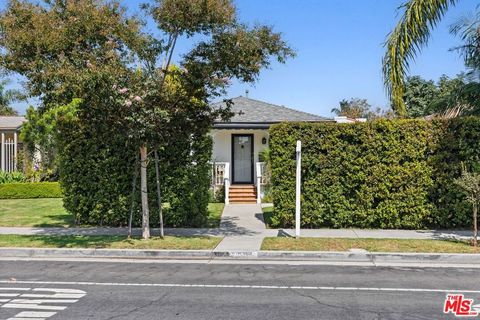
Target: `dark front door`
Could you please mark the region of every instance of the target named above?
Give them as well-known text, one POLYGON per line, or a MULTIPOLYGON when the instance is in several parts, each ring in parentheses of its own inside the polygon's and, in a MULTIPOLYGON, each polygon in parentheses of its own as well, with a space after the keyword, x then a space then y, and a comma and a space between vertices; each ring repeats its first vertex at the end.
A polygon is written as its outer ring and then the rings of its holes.
POLYGON ((253 152, 254 154, 253 135, 251 134, 232 134, 232 179, 233 183, 242 184, 253 184, 253 152))

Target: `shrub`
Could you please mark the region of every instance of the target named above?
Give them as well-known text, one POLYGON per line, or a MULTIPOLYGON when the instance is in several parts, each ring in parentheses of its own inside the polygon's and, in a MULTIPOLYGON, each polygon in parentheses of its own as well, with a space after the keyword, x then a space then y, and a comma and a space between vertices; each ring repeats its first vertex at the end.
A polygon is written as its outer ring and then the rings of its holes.
POLYGON ((25 176, 22 172, 18 171, 10 172, 0 171, 0 184, 11 183, 19 183, 27 181, 25 176))
POLYGON ((225 201, 225 190, 224 186, 220 186, 216 189, 215 193, 212 187, 209 191, 210 195, 210 202, 215 203, 224 203, 225 201))
POLYGON ((277 226, 291 227, 294 223, 295 199, 295 140, 302 140, 302 227, 332 227, 391 228, 462 227, 470 225, 468 209, 453 181, 460 174, 459 163, 477 158, 480 150, 480 121, 476 117, 446 121, 402 120, 379 120, 367 123, 347 124, 325 123, 310 124, 306 123, 291 123, 272 126, 270 134, 272 177, 272 196, 275 207, 272 223, 277 226))
MULTIPOLYGON (((91 116, 91 120, 82 122, 77 120, 59 122, 59 168, 64 196, 64 207, 75 216, 76 223, 94 225, 127 226, 131 203, 132 178, 134 174, 134 165, 138 147, 129 143, 124 128, 107 126, 93 121, 102 121, 91 116)), ((202 226, 208 215, 208 208, 210 176, 211 140, 206 134, 197 136, 184 129, 184 137, 178 137, 163 145, 159 152, 160 162, 160 175, 162 202, 171 204, 163 213, 165 225, 170 227, 187 226, 202 226)), ((150 157, 148 169, 148 184, 150 219, 151 226, 159 226, 159 220, 156 190, 154 161, 150 157)), ((140 179, 137 179, 137 186, 134 198, 133 226, 140 226, 142 221, 139 189, 140 179)), ((153 150, 153 146, 149 146, 149 150, 153 150)))
POLYGON ((33 183, 14 183, 0 184, 0 199, 18 199, 41 198, 62 198, 62 193, 61 188, 57 182, 38 182, 33 183))

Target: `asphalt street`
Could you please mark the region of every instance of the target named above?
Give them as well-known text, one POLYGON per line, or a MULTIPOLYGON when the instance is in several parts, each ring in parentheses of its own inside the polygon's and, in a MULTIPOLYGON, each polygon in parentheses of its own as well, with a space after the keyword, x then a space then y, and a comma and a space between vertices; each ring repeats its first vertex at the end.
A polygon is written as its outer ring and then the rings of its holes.
POLYGON ((0 319, 196 319, 385 319, 455 319, 452 314, 446 315, 442 314, 446 293, 461 293, 480 305, 480 278, 478 269, 381 267, 341 266, 261 264, 155 263, 89 262, 81 261, 0 261, 0 319))

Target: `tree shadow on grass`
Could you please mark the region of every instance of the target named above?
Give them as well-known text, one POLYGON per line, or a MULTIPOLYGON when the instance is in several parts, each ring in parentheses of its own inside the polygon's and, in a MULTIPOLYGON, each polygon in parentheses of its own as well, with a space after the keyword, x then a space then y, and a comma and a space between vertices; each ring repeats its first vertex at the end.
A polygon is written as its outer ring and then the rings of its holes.
POLYGON ((74 221, 74 217, 72 214, 66 213, 65 214, 57 215, 59 214, 43 216, 46 219, 53 222, 44 222, 33 224, 33 227, 61 227, 66 228, 75 226, 74 221))
POLYGON ((44 247, 67 248, 108 248, 113 243, 124 240, 128 242, 133 240, 130 240, 125 236, 99 236, 65 235, 61 236, 49 235, 19 235, 12 239, 12 244, 15 244, 15 238, 17 238, 16 244, 25 244, 28 248, 29 244, 34 244, 34 247, 44 247), (28 242, 23 240, 28 239, 28 242))

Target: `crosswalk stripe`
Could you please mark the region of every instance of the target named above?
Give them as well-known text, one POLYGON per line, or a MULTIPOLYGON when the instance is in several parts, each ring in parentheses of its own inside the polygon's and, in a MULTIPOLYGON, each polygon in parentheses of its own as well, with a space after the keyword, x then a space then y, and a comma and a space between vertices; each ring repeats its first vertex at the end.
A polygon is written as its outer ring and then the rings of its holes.
POLYGON ((0 287, 0 291, 4 290, 5 291, 29 291, 32 289, 30 288, 25 288, 21 287, 17 288, 5 287, 0 287))
POLYGON ((33 304, 52 303, 74 303, 78 301, 78 299, 33 299, 35 300, 29 299, 14 299, 10 301, 13 303, 20 303, 33 304))
POLYGON ((8 320, 46 320, 46 318, 21 318, 16 317, 7 319, 8 320))
POLYGON ((24 309, 43 310, 64 310, 68 307, 62 306, 51 306, 32 304, 28 304, 22 303, 18 304, 12 303, 8 303, 3 305, 2 304, 1 308, 15 308, 24 309))
POLYGON ((65 294, 62 293, 58 294, 22 294, 21 293, 20 298, 49 298, 68 299, 77 299, 81 298, 86 294, 65 294))
POLYGON ((15 319, 22 318, 47 318, 52 316, 56 314, 56 312, 51 312, 33 311, 24 311, 17 314, 15 319))

